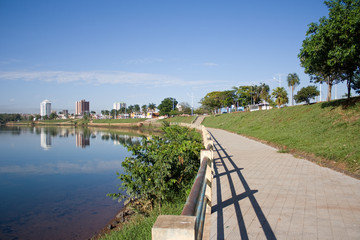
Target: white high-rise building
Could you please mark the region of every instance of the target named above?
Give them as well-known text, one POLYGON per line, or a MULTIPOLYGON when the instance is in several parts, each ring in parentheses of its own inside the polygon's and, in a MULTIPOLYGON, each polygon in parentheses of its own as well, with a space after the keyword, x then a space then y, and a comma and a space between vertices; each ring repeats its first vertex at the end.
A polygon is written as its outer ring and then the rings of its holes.
POLYGON ((49 100, 45 100, 40 103, 40 116, 42 117, 47 116, 49 117, 51 113, 51 102, 49 100))
POLYGON ((113 109, 118 110, 120 110, 122 108, 126 108, 126 103, 120 102, 115 102, 113 105, 113 109))

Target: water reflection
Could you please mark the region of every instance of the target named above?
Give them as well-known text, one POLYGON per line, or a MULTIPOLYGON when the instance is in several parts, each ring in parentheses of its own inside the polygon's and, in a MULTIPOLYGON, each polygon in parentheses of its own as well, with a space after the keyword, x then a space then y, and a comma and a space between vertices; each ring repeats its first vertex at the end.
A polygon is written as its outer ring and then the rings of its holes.
POLYGON ((0 127, 0 188, 0 239, 89 239, 97 230, 102 228, 114 215, 121 205, 106 196, 107 192, 117 192, 116 172, 122 173, 121 164, 122 160, 130 154, 124 145, 138 144, 141 136, 131 133, 119 133, 106 130, 66 127, 57 128, 51 127, 0 127))
POLYGON ((51 136, 49 132, 45 131, 44 127, 43 129, 42 127, 40 134, 40 143, 41 147, 45 150, 47 150, 51 148, 51 136))

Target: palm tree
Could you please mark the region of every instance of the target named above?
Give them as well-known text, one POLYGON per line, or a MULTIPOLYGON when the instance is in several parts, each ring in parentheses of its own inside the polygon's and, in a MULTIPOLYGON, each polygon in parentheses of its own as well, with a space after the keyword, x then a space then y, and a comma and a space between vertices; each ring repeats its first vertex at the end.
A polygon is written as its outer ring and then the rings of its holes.
POLYGON ((292 92, 292 107, 294 104, 294 90, 296 86, 300 84, 300 80, 297 74, 295 73, 289 73, 287 77, 287 79, 288 85, 292 92))
POLYGON ((149 109, 153 111, 155 110, 156 106, 154 103, 149 103, 148 106, 149 109))
POLYGON ((142 105, 141 110, 142 108, 142 112, 146 114, 147 110, 147 105, 142 105))
POLYGON ((280 108, 280 106, 285 104, 288 103, 288 98, 287 93, 284 87, 278 87, 274 89, 271 95, 275 98, 275 102, 278 107, 280 108))

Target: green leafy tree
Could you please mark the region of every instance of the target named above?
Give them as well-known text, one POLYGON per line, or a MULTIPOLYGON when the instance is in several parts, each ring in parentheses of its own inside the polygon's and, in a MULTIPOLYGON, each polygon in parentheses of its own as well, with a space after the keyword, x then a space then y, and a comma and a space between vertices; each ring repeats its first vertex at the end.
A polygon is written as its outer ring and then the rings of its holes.
POLYGON ((359 0, 331 0, 323 2, 329 9, 329 14, 328 18, 324 17, 320 18, 319 23, 313 23, 309 24, 309 28, 305 36, 307 36, 303 42, 302 47, 298 56, 302 65, 305 69, 305 73, 309 74, 312 81, 319 82, 326 82, 328 86, 327 102, 331 100, 331 94, 332 86, 340 81, 347 80, 348 90, 348 96, 350 96, 350 88, 355 72, 359 70, 360 62, 360 49, 359 45, 360 33, 360 5, 359 0))
POLYGON ((295 87, 299 85, 300 84, 300 80, 297 74, 295 73, 289 73, 287 77, 287 80, 288 86, 291 90, 292 94, 291 97, 292 95, 292 107, 294 104, 294 91, 295 87))
POLYGON ((360 62, 360 10, 360 0, 332 0, 324 2, 329 9, 329 14, 328 18, 329 20, 330 36, 332 41, 333 47, 328 54, 329 57, 328 64, 337 69, 339 73, 342 73, 341 80, 347 82, 348 93, 348 97, 350 97, 351 86, 353 81, 355 80, 355 75, 359 72, 360 62))
POLYGON ((235 91, 233 90, 228 90, 226 91, 216 91, 208 93, 201 101, 200 103, 205 107, 211 111, 215 113, 215 110, 222 107, 229 107, 234 104, 235 104, 237 99, 235 95, 235 91))
POLYGON ((278 87, 274 89, 271 96, 275 98, 275 102, 276 104, 279 108, 283 105, 287 103, 288 103, 288 98, 287 93, 284 87, 278 87))
POLYGON ((237 90, 234 93, 236 101, 237 101, 239 106, 243 106, 244 107, 248 106, 251 102, 252 96, 252 86, 241 86, 237 87, 233 87, 234 90, 237 90))
POLYGON ((307 86, 309 87, 304 87, 300 89, 294 97, 296 103, 305 102, 308 104, 310 104, 310 100, 315 98, 315 97, 320 95, 320 92, 318 91, 316 86, 307 86))
POLYGON ((49 119, 52 120, 57 119, 58 118, 58 114, 57 116, 56 112, 52 112, 49 116, 49 119))
POLYGON ((177 102, 175 98, 172 98, 168 97, 170 98, 165 98, 160 104, 158 107, 159 111, 160 111, 160 115, 169 115, 172 110, 175 110, 175 108, 178 102, 177 102))

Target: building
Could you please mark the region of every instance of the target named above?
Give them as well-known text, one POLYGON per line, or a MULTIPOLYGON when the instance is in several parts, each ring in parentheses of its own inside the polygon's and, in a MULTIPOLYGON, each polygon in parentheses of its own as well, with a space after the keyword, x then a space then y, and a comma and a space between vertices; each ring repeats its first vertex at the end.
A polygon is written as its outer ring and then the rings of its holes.
POLYGON ((75 114, 78 115, 84 115, 86 113, 90 113, 90 107, 89 107, 90 105, 88 101, 82 100, 81 101, 77 101, 76 104, 76 110, 75 114))
POLYGON ((45 100, 40 103, 40 116, 42 117, 46 116, 49 117, 51 113, 51 102, 49 100, 45 100))
POLYGON ((120 102, 115 102, 113 105, 113 109, 118 110, 120 110, 122 108, 126 108, 126 103, 120 102))

